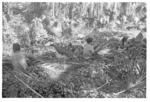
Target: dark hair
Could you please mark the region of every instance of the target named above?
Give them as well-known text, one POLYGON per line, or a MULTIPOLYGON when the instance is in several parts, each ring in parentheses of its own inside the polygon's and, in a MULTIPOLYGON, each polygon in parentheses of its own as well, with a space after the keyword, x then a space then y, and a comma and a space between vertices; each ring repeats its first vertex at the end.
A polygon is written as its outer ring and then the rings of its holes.
POLYGON ((13 46, 13 52, 15 52, 20 51, 20 47, 19 43, 14 43, 13 46))
POLYGON ((124 36, 121 41, 123 46, 124 46, 128 39, 128 37, 126 36, 124 36))
POLYGON ((56 27, 58 24, 58 22, 54 22, 53 26, 56 27))
POLYGON ((90 37, 86 39, 86 42, 89 44, 94 40, 90 37))

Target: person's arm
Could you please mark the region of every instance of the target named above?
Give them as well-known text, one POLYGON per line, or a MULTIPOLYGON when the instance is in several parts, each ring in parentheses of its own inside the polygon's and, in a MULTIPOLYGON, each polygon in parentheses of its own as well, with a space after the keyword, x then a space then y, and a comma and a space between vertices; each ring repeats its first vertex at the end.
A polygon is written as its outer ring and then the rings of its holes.
POLYGON ((27 67, 27 63, 25 57, 23 55, 23 58, 20 63, 22 66, 24 70, 25 68, 25 71, 27 67))
POLYGON ((95 52, 94 49, 93 45, 91 49, 92 54, 95 52))
POLYGON ((91 45, 90 50, 91 55, 93 55, 95 51, 94 52, 94 47, 92 46, 91 45))

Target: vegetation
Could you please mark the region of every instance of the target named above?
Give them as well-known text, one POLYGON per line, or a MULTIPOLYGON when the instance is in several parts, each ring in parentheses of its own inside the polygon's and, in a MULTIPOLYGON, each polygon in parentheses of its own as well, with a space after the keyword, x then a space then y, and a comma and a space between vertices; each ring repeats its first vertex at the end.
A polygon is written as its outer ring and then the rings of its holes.
POLYGON ((3 22, 2 34, 3 40, 3 77, 2 96, 5 97, 50 97, 61 97, 74 98, 72 97, 80 98, 85 97, 92 98, 90 97, 99 98, 114 98, 112 97, 123 98, 146 98, 146 35, 145 37, 146 29, 146 4, 141 2, 141 3, 126 2, 118 3, 86 3, 82 2, 78 3, 50 3, 46 2, 34 3, 23 3, 18 2, 14 3, 8 2, 3 2, 2 6, 3 6, 2 18, 3 22), (22 52, 24 52, 27 58, 28 66, 27 70, 30 76, 27 76, 21 73, 14 74, 11 58, 12 48, 12 43, 16 42, 19 42, 21 46, 22 52), (86 59, 83 54, 83 50, 85 41, 89 36, 93 39, 92 46, 94 46, 95 52, 89 59, 86 59))

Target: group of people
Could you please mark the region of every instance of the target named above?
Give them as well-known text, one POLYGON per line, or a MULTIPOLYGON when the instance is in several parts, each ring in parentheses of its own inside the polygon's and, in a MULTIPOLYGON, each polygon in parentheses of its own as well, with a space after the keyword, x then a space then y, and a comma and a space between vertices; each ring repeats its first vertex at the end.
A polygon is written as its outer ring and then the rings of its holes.
MULTIPOLYGON (((20 44, 18 43, 14 43, 13 46, 12 60, 13 68, 14 66, 14 71, 20 72, 20 71, 24 73, 27 73, 26 68, 27 70, 28 64, 27 66, 26 58, 24 54, 21 50, 20 44)), ((90 36, 89 38, 86 39, 86 43, 83 48, 83 55, 85 59, 89 59, 92 55, 94 52, 94 48, 91 44, 93 40, 90 36)))

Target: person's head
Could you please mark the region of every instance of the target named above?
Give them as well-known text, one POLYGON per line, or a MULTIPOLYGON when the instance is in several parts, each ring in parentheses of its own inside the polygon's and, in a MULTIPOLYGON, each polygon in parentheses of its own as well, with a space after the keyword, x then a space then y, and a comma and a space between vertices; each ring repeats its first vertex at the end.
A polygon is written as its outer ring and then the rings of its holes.
POLYGON ((69 41, 69 46, 72 47, 72 43, 70 42, 69 41))
POLYGON ((58 22, 55 21, 53 25, 55 27, 57 27, 58 23, 58 22))
POLYGON ((17 43, 13 43, 13 52, 19 52, 20 50, 20 45, 17 43))
POLYGON ((94 40, 90 37, 86 39, 86 42, 89 44, 94 40))

